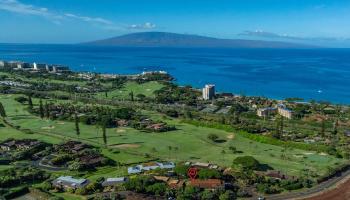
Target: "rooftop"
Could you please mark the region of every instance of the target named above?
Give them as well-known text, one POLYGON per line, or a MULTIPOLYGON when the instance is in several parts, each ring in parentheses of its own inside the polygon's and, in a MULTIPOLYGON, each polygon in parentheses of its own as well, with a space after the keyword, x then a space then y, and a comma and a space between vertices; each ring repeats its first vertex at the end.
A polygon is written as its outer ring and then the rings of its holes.
POLYGON ((87 179, 76 179, 71 176, 62 176, 56 179, 58 181, 62 181, 72 183, 79 185, 80 185, 86 182, 87 179))

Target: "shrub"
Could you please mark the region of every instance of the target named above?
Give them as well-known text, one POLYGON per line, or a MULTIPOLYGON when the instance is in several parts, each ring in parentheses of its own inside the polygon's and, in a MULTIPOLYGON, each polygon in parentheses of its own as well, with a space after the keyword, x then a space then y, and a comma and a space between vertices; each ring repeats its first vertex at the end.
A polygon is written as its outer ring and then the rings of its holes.
POLYGON ((233 165, 238 165, 245 169, 254 170, 260 169, 259 168, 260 164, 254 157, 250 156, 240 156, 242 157, 238 157, 234 160, 233 165))
POLYGON ((215 134, 210 134, 206 137, 209 139, 214 142, 216 142, 216 141, 219 137, 215 134))
POLYGON ((198 177, 201 179, 219 178, 221 177, 221 175, 217 170, 211 169, 201 169, 198 173, 198 177))

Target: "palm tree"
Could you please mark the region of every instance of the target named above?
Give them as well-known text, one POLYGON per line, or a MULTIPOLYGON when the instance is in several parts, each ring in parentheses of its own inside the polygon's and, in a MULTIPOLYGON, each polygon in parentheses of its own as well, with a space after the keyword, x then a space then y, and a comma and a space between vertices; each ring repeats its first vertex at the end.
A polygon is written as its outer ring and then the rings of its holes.
POLYGON ((134 94, 132 90, 129 94, 131 102, 132 101, 134 101, 134 94))
POLYGON ((170 146, 168 146, 169 154, 169 158, 171 158, 171 153, 172 147, 170 146))
POLYGON ((6 113, 6 112, 2 103, 0 101, 0 113, 1 117, 5 118, 7 116, 6 113))
POLYGON ((40 99, 39 104, 39 108, 40 118, 43 119, 44 117, 44 110, 43 106, 42 99, 40 99))
POLYGON ((31 110, 33 109, 33 104, 32 100, 31 95, 28 95, 28 109, 31 110))
POLYGON ((107 147, 107 142, 106 127, 106 123, 104 123, 103 122, 102 127, 103 140, 105 147, 107 147))
POLYGON ((77 112, 74 113, 75 121, 75 125, 76 133, 79 139, 80 134, 79 119, 78 114, 77 116, 77 112))

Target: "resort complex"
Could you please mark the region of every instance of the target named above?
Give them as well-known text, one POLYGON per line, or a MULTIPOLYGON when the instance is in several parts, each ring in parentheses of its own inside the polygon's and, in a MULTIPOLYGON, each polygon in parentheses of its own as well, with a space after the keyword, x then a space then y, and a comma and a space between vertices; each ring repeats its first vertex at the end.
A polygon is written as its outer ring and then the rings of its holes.
POLYGON ((25 195, 43 195, 48 197, 107 199, 114 195, 124 198, 142 199, 144 194, 149 198, 187 199, 201 199, 203 195, 211 195, 209 199, 220 199, 253 198, 257 197, 283 199, 289 195, 298 198, 300 190, 312 192, 322 185, 332 181, 335 174, 344 174, 348 168, 350 134, 348 125, 349 107, 322 102, 303 102, 292 99, 278 100, 258 97, 216 92, 214 85, 205 85, 202 91, 188 86, 184 87, 174 83, 171 75, 163 71, 153 71, 132 75, 101 74, 89 72, 74 72, 56 65, 16 62, 1 62, 0 75, 0 115, 0 172, 1 176, 0 185, 8 189, 4 190, 4 197, 9 198, 25 195))

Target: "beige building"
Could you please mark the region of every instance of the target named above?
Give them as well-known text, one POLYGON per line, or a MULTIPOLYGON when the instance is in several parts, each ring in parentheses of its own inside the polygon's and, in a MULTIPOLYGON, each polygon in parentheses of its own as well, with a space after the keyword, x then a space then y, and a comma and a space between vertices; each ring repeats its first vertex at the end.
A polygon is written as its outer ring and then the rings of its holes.
POLYGON ((268 107, 266 108, 259 108, 257 111, 257 115, 260 117, 267 117, 269 116, 277 113, 277 108, 268 107))
POLYGON ((205 85, 205 86, 202 91, 203 99, 205 100, 209 100, 214 99, 215 95, 215 85, 209 84, 205 85))
POLYGON ((277 106, 278 112, 278 114, 288 119, 292 119, 293 117, 293 111, 287 108, 286 107, 285 105, 281 104, 277 106))

